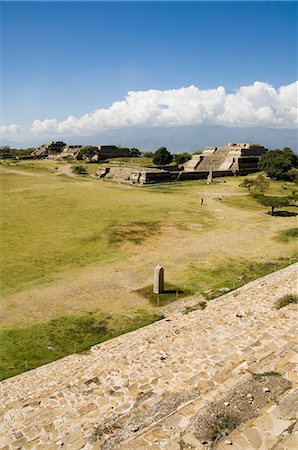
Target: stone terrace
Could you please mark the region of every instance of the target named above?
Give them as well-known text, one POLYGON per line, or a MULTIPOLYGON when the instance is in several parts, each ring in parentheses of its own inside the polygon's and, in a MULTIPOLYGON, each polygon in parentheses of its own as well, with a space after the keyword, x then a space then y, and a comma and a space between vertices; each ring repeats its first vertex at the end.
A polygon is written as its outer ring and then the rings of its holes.
POLYGON ((200 411, 242 383, 251 379, 253 373, 278 372, 291 387, 276 400, 268 394, 267 402, 259 410, 255 417, 248 420, 216 445, 219 449, 270 449, 281 450, 298 448, 297 436, 298 430, 294 413, 297 408, 297 375, 294 368, 296 362, 297 310, 293 304, 276 311, 273 303, 283 295, 295 292, 297 280, 297 264, 258 280, 208 303, 207 308, 183 315, 177 310, 164 320, 91 348, 88 352, 73 355, 2 382, 0 388, 2 419, 2 434, 0 448, 17 449, 110 449, 205 449, 213 446, 197 438, 196 427, 200 411))

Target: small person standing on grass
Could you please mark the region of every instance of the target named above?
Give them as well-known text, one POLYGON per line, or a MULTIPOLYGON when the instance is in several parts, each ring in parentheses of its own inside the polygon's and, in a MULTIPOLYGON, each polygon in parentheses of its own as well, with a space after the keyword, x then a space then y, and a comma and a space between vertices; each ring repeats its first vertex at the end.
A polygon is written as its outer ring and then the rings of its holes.
POLYGON ((222 198, 221 194, 218 198, 220 204, 221 202, 222 204, 222 198))
POLYGON ((205 204, 204 203, 204 199, 202 197, 201 199, 201 205, 205 204))

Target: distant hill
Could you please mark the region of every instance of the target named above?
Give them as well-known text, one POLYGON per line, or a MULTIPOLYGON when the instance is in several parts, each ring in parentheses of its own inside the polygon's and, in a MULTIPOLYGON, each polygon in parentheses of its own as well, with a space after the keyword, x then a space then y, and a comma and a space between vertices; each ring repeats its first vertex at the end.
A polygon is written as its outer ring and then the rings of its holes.
POLYGON ((155 150, 160 147, 164 146, 174 153, 185 151, 192 152, 203 149, 207 146, 221 146, 229 142, 249 142, 261 144, 270 149, 289 147, 297 152, 298 148, 297 129, 257 128, 232 128, 217 126, 207 126, 158 127, 136 128, 138 127, 110 129, 98 134, 91 136, 73 136, 69 137, 53 136, 49 138, 36 138, 32 140, 24 142, 16 142, 0 139, 0 145, 8 145, 19 148, 24 147, 38 146, 46 142, 53 140, 63 140, 69 144, 103 145, 110 144, 130 147, 135 147, 141 150, 155 150))

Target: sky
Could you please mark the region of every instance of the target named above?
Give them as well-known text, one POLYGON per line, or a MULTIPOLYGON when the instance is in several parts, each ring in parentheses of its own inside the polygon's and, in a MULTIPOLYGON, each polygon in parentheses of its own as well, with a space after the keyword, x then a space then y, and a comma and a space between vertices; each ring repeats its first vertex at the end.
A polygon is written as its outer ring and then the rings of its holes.
POLYGON ((109 128, 132 126, 166 126, 208 124, 231 126, 267 126, 292 128, 297 126, 297 17, 297 2, 192 1, 172 2, 168 1, 100 2, 49 2, 9 1, 1 3, 1 131, 4 137, 15 139, 34 136, 69 135, 91 135, 109 128))

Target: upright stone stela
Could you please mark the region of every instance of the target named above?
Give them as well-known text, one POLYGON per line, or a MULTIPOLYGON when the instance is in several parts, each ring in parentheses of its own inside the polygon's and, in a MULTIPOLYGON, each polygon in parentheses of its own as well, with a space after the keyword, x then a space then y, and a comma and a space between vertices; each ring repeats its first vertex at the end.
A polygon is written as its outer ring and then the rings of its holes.
POLYGON ((153 291, 155 294, 159 294, 163 292, 164 292, 164 268, 159 265, 155 267, 154 276, 154 287, 153 291))

